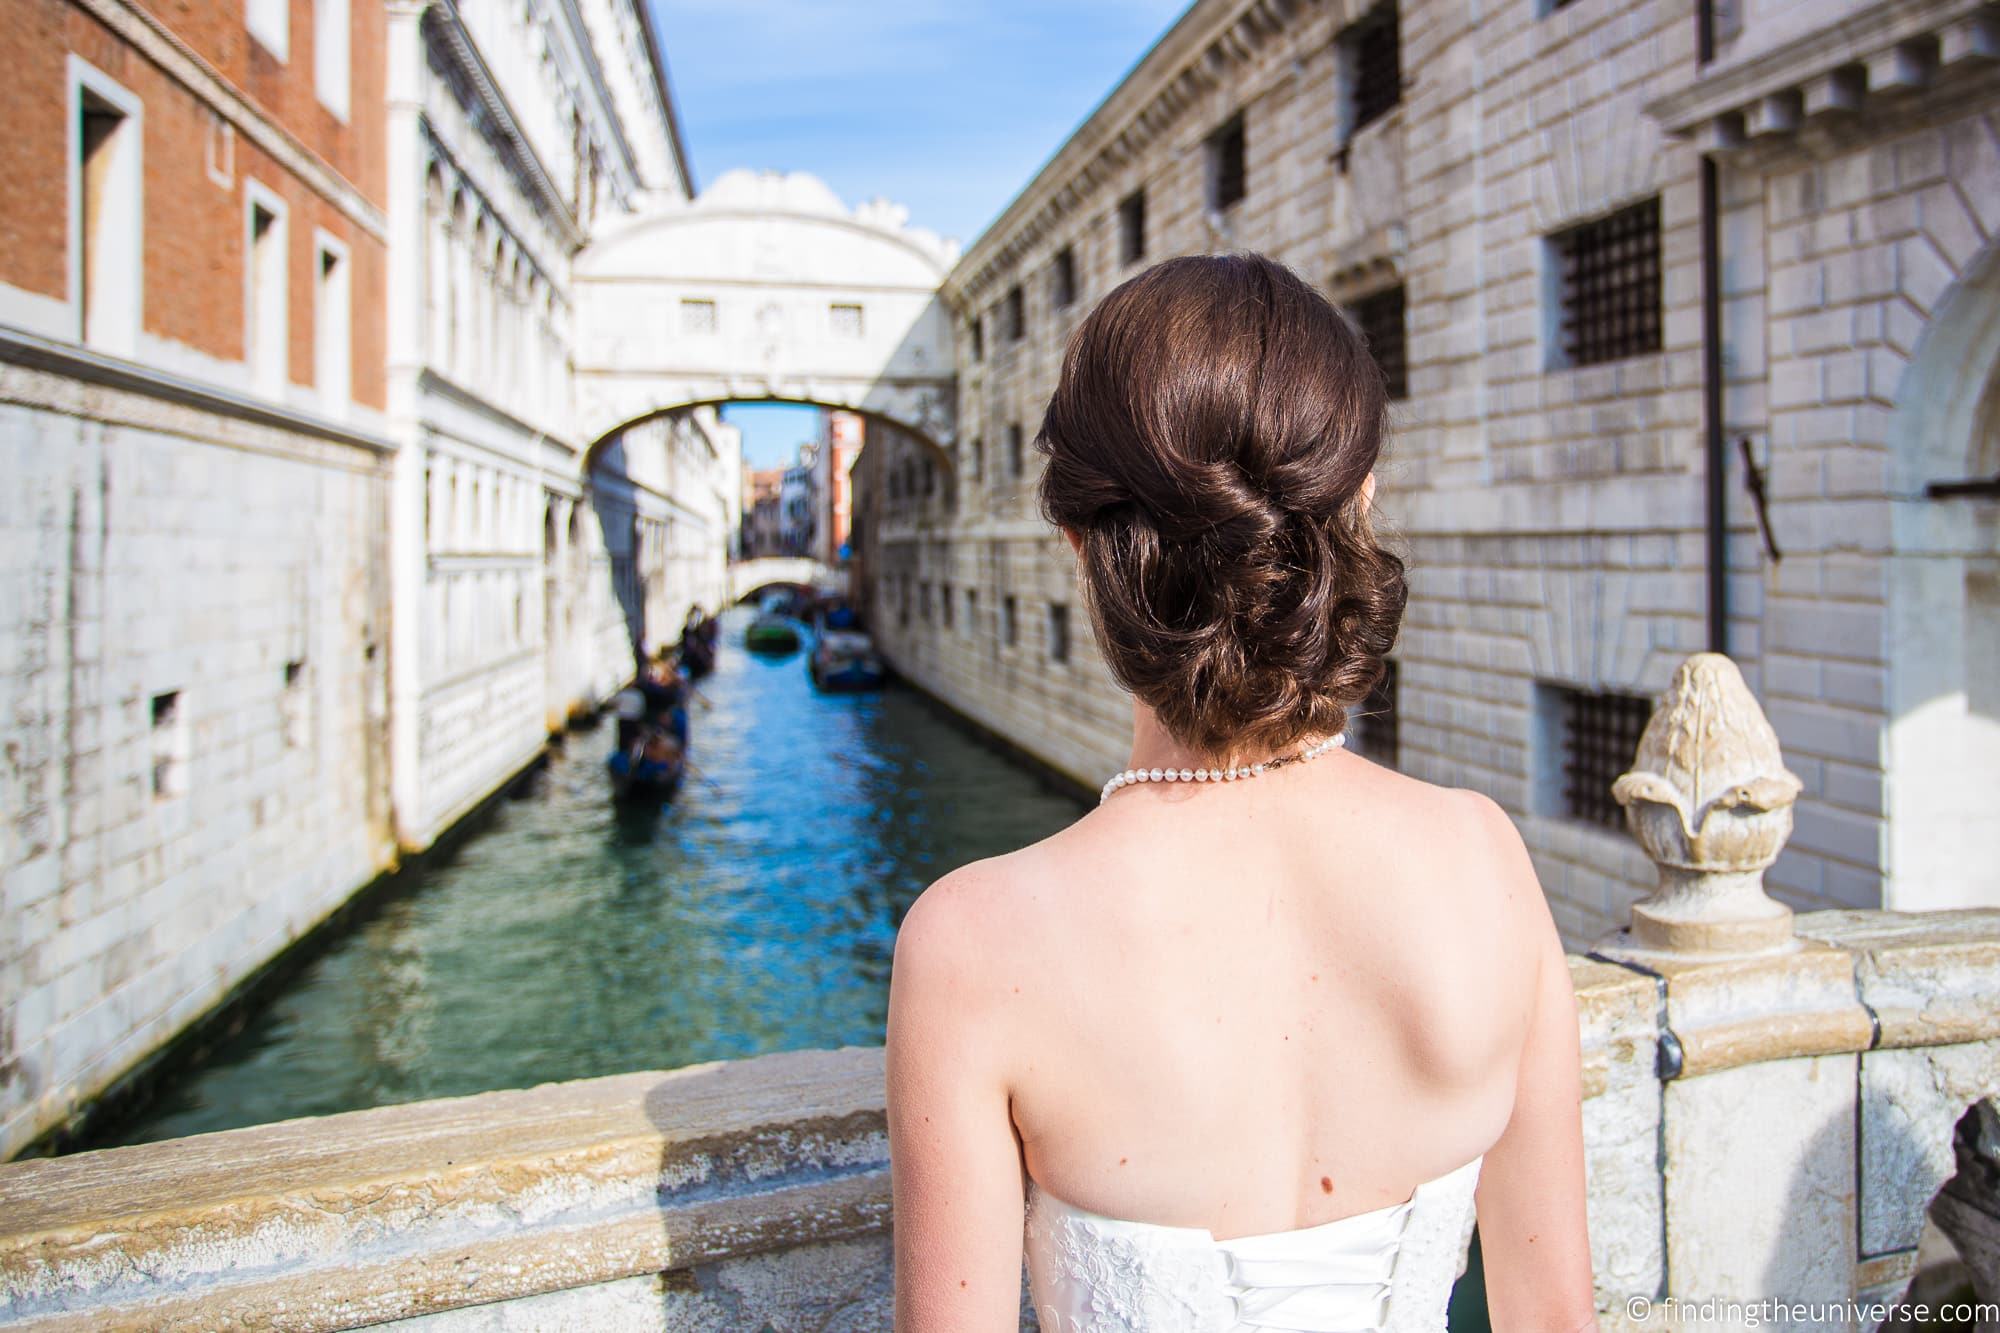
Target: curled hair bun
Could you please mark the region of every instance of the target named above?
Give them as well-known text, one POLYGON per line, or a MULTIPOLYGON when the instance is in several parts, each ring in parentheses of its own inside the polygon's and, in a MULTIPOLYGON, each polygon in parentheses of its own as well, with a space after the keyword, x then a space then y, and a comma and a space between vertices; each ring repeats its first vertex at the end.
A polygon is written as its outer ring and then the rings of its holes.
POLYGON ((1274 751, 1343 728, 1349 708, 1379 679, 1407 600, 1403 561, 1376 541, 1362 489, 1381 450, 1387 404, 1382 378, 1360 338, 1329 302, 1284 266, 1257 254, 1181 257, 1154 266, 1115 289, 1086 317, 1068 346, 1060 380, 1034 444, 1048 458, 1039 489, 1043 515, 1079 536, 1081 575, 1101 652, 1120 683, 1151 706, 1169 733, 1198 751, 1220 756, 1274 751))

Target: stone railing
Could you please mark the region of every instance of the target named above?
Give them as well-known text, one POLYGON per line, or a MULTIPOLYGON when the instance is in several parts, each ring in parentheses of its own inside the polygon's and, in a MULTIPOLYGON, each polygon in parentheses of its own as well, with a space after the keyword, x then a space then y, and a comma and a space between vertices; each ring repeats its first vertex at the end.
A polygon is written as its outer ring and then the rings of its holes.
MULTIPOLYGON (((368 1327, 415 1319, 422 1329, 883 1329, 891 1317, 890 1201, 880 1050, 849 1047, 402 1106, 0 1167, 0 1327, 50 1330, 368 1327)), ((1661 890, 1634 912, 1634 927, 1571 963, 1582 1029, 1592 1244, 1606 1329, 1676 1327, 1662 1300, 1893 1300, 1910 1278, 1927 1209, 1960 1244, 1979 1282, 2000 1274, 1994 1165, 1987 1137, 1953 1133, 1969 1109, 2000 1093, 2000 912, 1790 914, 1763 896, 1760 874, 1782 845, 1796 788, 1733 665, 1704 655, 1681 668, 1619 793, 1661 869, 1661 890)))

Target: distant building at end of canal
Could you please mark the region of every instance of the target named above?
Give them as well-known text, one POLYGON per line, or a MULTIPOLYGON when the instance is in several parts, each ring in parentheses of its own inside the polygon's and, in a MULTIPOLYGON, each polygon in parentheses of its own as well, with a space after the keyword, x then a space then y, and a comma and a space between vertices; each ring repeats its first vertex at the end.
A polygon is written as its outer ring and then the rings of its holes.
POLYGON ((1685 3, 1680 0, 1321 0, 1198 0, 959 260, 943 289, 958 331, 957 443, 942 460, 916 442, 863 456, 859 523, 877 634, 905 676, 1091 788, 1127 761, 1128 710, 1093 647, 1068 547, 1037 517, 1035 436, 1068 339, 1097 298, 1147 265, 1176 254, 1252 249, 1282 259, 1342 305, 1373 346, 1398 425, 1380 470, 1379 513, 1409 555, 1412 599, 1387 678, 1356 718, 1356 749, 1421 778, 1487 792, 1519 821, 1565 936, 1579 946, 1622 924, 1656 872, 1627 835, 1608 786, 1630 763, 1652 699, 1688 652, 1723 647, 1743 666, 1806 789, 1769 884, 1795 907, 1925 909, 2000 903, 2000 242, 2000 27, 1972 0, 1685 3), (949 484, 911 488, 905 470, 937 464, 949 484))

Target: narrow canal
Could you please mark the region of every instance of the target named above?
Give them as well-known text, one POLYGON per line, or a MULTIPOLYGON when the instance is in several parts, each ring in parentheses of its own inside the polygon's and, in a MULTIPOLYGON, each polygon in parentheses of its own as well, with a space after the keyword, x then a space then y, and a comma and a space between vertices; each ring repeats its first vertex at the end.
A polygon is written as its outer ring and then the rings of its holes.
POLYGON ((919 891, 953 867, 1045 836, 1081 813, 1076 800, 978 742, 926 700, 904 688, 863 696, 821 696, 810 687, 802 657, 754 658, 741 648, 742 610, 726 617, 721 658, 692 712, 694 778, 665 809, 614 811, 603 766, 611 727, 576 734, 476 832, 389 890, 382 904, 305 966, 235 1034, 168 1076, 144 1110, 89 1147, 111 1146, 407 1101, 784 1050, 882 1041, 895 925, 919 891))

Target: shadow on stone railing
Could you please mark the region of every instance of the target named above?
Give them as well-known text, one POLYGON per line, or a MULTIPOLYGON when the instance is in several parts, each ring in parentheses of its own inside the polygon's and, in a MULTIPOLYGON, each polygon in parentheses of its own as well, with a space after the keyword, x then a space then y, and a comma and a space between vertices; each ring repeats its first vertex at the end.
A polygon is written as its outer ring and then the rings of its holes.
MULTIPOLYGON (((887 1329, 891 1314, 890 1203, 880 1050, 855 1048, 783 1055, 367 1111, 0 1167, 0 1327, 36 1329, 355 1328, 419 1317, 425 1333, 478 1329, 887 1329)), ((1570 960, 1581 1019, 1592 1241, 1605 1327, 1662 1329, 1665 1300, 1893 1301, 1909 1280, 1928 1209, 1989 1284, 1999 1269, 1994 1135, 1966 1113, 2000 1093, 2000 912, 1792 914, 1765 896, 1760 878, 1787 836, 1797 785, 1733 664, 1702 655, 1678 672, 1618 793, 1661 873, 1661 886, 1593 956, 1570 960)))

